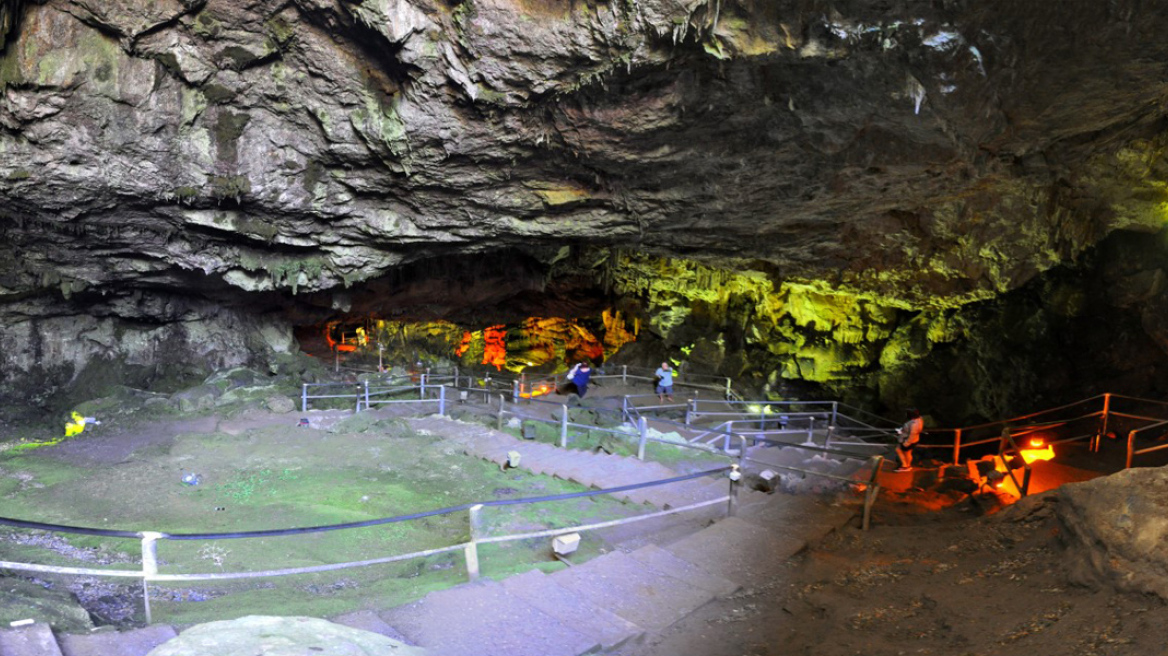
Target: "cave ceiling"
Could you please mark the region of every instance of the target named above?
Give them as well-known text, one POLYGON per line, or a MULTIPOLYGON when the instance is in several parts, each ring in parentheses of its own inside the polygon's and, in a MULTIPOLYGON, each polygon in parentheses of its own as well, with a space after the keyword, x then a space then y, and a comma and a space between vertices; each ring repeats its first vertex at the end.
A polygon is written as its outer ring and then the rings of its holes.
POLYGON ((1164 161, 1168 52, 1166 10, 1147 2, 838 2, 759 0, 162 0, 0 0, 0 231, 8 247, 0 261, 0 314, 5 324, 81 314, 155 323, 198 320, 226 306, 303 323, 347 313, 485 321, 492 312, 570 314, 596 310, 615 279, 636 290, 640 268, 613 269, 646 256, 849 292, 905 309, 956 307, 1016 288, 1056 265, 1075 261, 1114 230, 1156 232, 1164 224, 1168 166, 1164 161))

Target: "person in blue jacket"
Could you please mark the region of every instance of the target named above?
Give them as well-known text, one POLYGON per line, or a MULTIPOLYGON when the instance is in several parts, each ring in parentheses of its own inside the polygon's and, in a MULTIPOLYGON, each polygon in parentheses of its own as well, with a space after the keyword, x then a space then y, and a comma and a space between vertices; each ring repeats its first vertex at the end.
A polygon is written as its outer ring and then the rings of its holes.
POLYGON ((557 389, 557 393, 565 395, 576 393, 581 399, 585 396, 590 380, 592 372, 589 364, 584 361, 573 366, 567 374, 565 384, 557 389))

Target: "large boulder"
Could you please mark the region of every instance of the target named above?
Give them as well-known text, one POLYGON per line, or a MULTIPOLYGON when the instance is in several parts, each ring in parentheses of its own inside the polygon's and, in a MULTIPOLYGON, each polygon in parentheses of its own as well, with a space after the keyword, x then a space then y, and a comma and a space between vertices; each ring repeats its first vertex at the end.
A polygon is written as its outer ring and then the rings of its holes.
POLYGON ((249 616, 234 620, 212 622, 195 626, 151 651, 148 656, 252 656, 258 654, 269 656, 302 656, 307 653, 316 656, 420 656, 426 653, 423 649, 407 646, 400 642, 372 632, 356 629, 315 618, 249 616))
POLYGON ((1081 583, 1107 585, 1123 590, 1154 594, 1168 600, 1168 468, 1147 468, 1129 470, 1087 482, 1064 485, 1058 492, 1058 512, 1069 547, 1071 577, 1081 583))

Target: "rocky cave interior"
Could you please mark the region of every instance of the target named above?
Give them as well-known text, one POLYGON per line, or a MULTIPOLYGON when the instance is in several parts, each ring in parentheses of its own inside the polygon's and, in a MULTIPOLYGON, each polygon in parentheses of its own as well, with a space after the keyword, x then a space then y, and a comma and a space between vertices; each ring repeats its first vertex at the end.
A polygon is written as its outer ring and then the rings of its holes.
POLYGON ((1001 418, 1109 392, 1156 399, 1168 396, 1168 43, 1163 8, 1138 0, 1061 3, 1054 20, 1048 3, 959 0, 367 0, 0 0, 0 430, 58 418, 72 406, 125 386, 171 392, 237 365, 281 375, 330 331, 382 326, 391 361, 484 363, 476 350, 461 360, 453 352, 466 334, 503 326, 513 351, 501 367, 550 371, 580 357, 646 367, 670 359, 690 372, 731 377, 758 399, 838 399, 889 417, 919 406, 932 424, 956 426, 1001 418))

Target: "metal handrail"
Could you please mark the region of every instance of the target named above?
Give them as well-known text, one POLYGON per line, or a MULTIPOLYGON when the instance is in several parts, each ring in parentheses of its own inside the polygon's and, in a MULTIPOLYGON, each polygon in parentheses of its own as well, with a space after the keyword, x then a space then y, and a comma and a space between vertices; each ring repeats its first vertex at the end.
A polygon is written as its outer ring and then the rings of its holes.
MULTIPOLYGON (((424 512, 365 521, 321 526, 232 533, 184 534, 147 531, 123 531, 51 524, 0 517, 0 524, 56 532, 141 539, 142 549, 142 569, 130 570, 63 567, 0 560, 0 569, 79 575, 137 578, 142 580, 146 623, 152 622, 149 596, 147 587, 148 582, 215 580, 267 577, 324 572, 404 560, 464 549, 466 553, 468 574, 472 580, 478 577, 477 543, 525 540, 536 535, 530 533, 502 536, 485 537, 476 535, 478 512, 485 507, 521 505, 603 495, 677 483, 731 471, 729 466, 669 478, 597 490, 529 498, 496 500, 463 504, 424 512), (471 540, 454 545, 382 558, 296 568, 247 572, 192 574, 162 574, 158 571, 157 544, 158 540, 216 540, 306 534, 387 524, 453 513, 467 510, 471 516, 471 540)), ((737 496, 736 480, 731 479, 729 495, 668 510, 595 524, 551 529, 538 534, 557 535, 635 522, 724 502, 730 499, 732 508, 737 496)))

